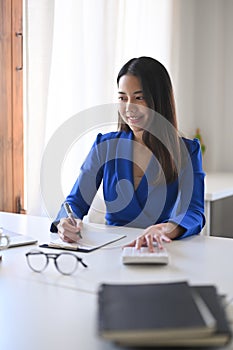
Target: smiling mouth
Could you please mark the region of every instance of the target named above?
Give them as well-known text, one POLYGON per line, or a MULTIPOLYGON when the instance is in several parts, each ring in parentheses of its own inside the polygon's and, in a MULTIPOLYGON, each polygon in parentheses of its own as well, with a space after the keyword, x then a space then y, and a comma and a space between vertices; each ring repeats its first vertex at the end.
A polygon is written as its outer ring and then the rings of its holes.
POLYGON ((129 116, 131 117, 127 117, 127 121, 128 120, 131 122, 136 122, 142 119, 144 117, 142 116, 129 116))

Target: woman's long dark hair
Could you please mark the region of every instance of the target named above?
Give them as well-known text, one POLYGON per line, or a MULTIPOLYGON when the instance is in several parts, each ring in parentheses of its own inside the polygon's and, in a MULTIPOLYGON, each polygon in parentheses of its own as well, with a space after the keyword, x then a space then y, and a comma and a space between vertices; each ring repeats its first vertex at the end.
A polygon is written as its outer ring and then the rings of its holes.
MULTIPOLYGON (((117 83, 119 86, 119 81, 121 77, 128 74, 138 77, 141 83, 144 97, 148 107, 156 112, 150 126, 151 132, 144 130, 142 138, 144 143, 153 153, 159 162, 165 176, 167 183, 169 183, 177 179, 180 166, 180 147, 177 126, 177 122, 174 97, 172 85, 169 75, 165 67, 158 61, 149 57, 141 57, 137 58, 133 58, 124 65, 120 71, 117 78, 117 83)), ((118 130, 129 132, 130 130, 129 126, 125 123, 119 113, 118 126, 118 130)))

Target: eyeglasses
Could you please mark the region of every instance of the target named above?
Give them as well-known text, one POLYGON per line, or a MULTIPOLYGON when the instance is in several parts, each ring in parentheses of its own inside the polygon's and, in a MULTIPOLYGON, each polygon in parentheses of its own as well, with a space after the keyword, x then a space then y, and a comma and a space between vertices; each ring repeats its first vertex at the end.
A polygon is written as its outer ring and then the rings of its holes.
POLYGON ((87 266, 80 257, 72 253, 67 252, 63 252, 58 254, 52 253, 45 253, 41 251, 37 250, 33 250, 25 254, 26 256, 27 262, 29 266, 33 271, 37 272, 41 272, 45 270, 49 263, 49 259, 53 259, 56 268, 61 274, 65 275, 69 275, 73 274, 76 270, 77 268, 79 263, 80 263, 86 268, 87 266))

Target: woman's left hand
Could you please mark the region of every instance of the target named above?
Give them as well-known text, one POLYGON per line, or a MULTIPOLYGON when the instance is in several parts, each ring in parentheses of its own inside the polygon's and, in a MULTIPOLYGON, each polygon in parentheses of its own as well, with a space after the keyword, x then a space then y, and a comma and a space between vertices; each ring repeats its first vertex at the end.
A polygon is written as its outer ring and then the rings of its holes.
POLYGON ((177 224, 172 223, 168 222, 170 223, 163 223, 150 226, 143 231, 143 234, 136 238, 134 241, 127 245, 127 246, 136 247, 136 249, 140 249, 143 246, 148 246, 148 248, 150 252, 154 252, 154 244, 152 243, 156 242, 159 249, 163 249, 163 242, 170 243, 173 238, 177 237, 181 234, 180 230, 182 228, 176 225, 177 224))

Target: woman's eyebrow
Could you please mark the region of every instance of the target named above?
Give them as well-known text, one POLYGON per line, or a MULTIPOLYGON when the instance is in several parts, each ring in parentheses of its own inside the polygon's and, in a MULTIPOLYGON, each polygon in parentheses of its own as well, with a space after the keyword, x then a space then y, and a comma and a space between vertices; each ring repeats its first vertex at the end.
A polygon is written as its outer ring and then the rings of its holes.
MULTIPOLYGON (((138 90, 134 92, 132 93, 134 94, 138 94, 144 92, 142 90, 138 90)), ((118 91, 118 94, 126 94, 126 93, 122 91, 118 91)))

